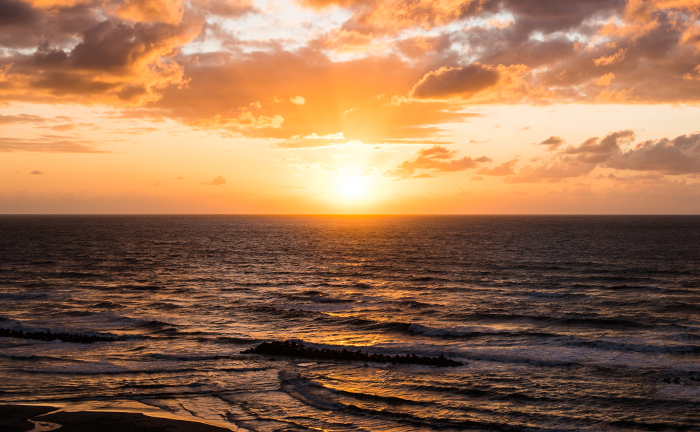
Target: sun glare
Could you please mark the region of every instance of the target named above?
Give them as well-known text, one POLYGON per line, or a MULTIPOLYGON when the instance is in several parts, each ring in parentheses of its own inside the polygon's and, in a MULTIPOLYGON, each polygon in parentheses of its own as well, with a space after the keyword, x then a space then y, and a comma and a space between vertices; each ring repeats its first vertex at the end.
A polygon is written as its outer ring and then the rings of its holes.
POLYGON ((339 191, 341 196, 346 199, 350 199, 354 200, 362 198, 366 196, 367 188, 366 182, 364 178, 356 176, 347 177, 341 178, 338 185, 339 191))

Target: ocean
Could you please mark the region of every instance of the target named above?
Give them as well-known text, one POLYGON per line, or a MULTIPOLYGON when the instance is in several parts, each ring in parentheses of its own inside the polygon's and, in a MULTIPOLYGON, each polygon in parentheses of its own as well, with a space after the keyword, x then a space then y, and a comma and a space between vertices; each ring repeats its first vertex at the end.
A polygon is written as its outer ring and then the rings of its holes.
POLYGON ((249 431, 696 431, 700 430, 700 216, 0 216, 0 329, 29 332, 45 331, 117 339, 85 343, 0 336, 0 402, 93 403, 129 400, 186 416, 222 422, 249 431), (348 361, 240 354, 245 350, 269 340, 292 340, 314 348, 346 349, 388 355, 440 356, 465 363, 456 367, 348 361))

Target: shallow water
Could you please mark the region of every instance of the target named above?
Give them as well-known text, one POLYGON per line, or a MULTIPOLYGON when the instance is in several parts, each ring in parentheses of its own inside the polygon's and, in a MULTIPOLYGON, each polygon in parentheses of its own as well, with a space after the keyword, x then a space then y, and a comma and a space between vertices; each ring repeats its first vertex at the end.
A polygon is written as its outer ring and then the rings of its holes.
POLYGON ((555 431, 700 430, 700 217, 599 217, 137 216, 0 216, 0 328, 120 336, 120 341, 88 344, 0 338, 0 402, 133 400, 178 414, 231 423, 252 430, 358 430, 381 431, 453 430, 550 430, 555 431), (312 360, 239 354, 263 340, 294 339, 314 347, 350 348, 386 354, 446 355, 467 365, 453 368, 312 360))

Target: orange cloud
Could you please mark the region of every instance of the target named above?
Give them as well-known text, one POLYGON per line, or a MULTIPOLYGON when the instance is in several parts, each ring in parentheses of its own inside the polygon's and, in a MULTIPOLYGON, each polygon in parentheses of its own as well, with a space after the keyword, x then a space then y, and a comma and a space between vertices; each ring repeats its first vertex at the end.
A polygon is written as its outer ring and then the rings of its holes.
MULTIPOLYGON (((338 145, 336 140, 325 141, 301 138, 315 134, 320 137, 343 133, 346 140, 356 140, 365 143, 382 143, 397 139, 435 139, 442 129, 434 125, 451 121, 462 121, 475 115, 447 102, 431 101, 416 103, 392 103, 390 96, 377 97, 383 93, 391 95, 406 94, 422 74, 421 68, 402 61, 398 56, 365 58, 342 62, 332 62, 319 51, 303 50, 297 54, 282 51, 258 52, 240 56, 225 54, 201 54, 197 62, 186 62, 184 72, 189 80, 188 85, 182 89, 172 86, 164 90, 162 99, 147 105, 155 115, 165 115, 202 128, 225 128, 241 114, 235 107, 244 107, 255 101, 269 100, 272 94, 281 102, 262 105, 255 115, 273 119, 277 116, 285 121, 277 123, 279 127, 249 128, 240 131, 244 136, 283 139, 282 147, 314 147, 327 144, 338 145), (297 104, 290 101, 301 101, 301 94, 305 104, 297 104)), ((145 116, 149 111, 139 111, 145 116)))
POLYGON ((177 24, 181 21, 184 11, 182 0, 127 0, 116 8, 116 15, 121 18, 137 22, 160 22, 172 24, 177 24))
POLYGON ((610 65, 621 61, 625 58, 626 50, 621 48, 619 51, 612 55, 608 56, 604 56, 594 60, 596 66, 606 65, 610 65))
POLYGON ((204 129, 218 128, 238 131, 243 128, 280 128, 285 119, 278 115, 271 117, 262 115, 256 116, 249 112, 244 112, 235 117, 229 118, 223 118, 218 114, 212 118, 193 121, 187 124, 191 126, 204 129))
POLYGON ((595 84, 601 86, 609 86, 614 78, 616 76, 611 72, 602 76, 597 80, 596 80, 595 84))
POLYGON ((515 158, 494 168, 483 168, 476 171, 476 174, 491 176, 506 176, 515 174, 514 168, 515 164, 519 161, 519 158, 515 158))
POLYGON ((201 182, 199 183, 205 185, 218 186, 222 186, 226 184, 226 179, 221 176, 219 176, 208 182, 201 182))
POLYGON ((97 148, 97 144, 93 141, 53 135, 41 135, 34 138, 14 138, 0 137, 0 152, 16 152, 55 153, 106 153, 97 148))
POLYGON ((423 174, 415 176, 415 171, 421 169, 429 169, 441 172, 451 172, 462 171, 478 167, 480 163, 492 161, 489 157, 483 156, 475 159, 467 156, 457 159, 454 158, 457 152, 454 150, 449 150, 441 146, 437 145, 427 149, 422 149, 418 151, 418 156, 415 160, 402 162, 394 168, 383 173, 385 177, 392 177, 398 180, 404 180, 410 178, 426 178, 423 174))

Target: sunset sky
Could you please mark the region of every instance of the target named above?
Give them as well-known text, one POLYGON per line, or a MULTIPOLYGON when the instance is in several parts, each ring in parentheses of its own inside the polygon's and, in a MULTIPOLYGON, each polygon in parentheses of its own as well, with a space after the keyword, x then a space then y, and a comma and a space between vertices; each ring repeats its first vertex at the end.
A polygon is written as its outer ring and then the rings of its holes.
POLYGON ((514 213, 700 213, 700 1, 696 0, 297 0, 0 0, 0 213, 410 213, 433 214, 514 213))

